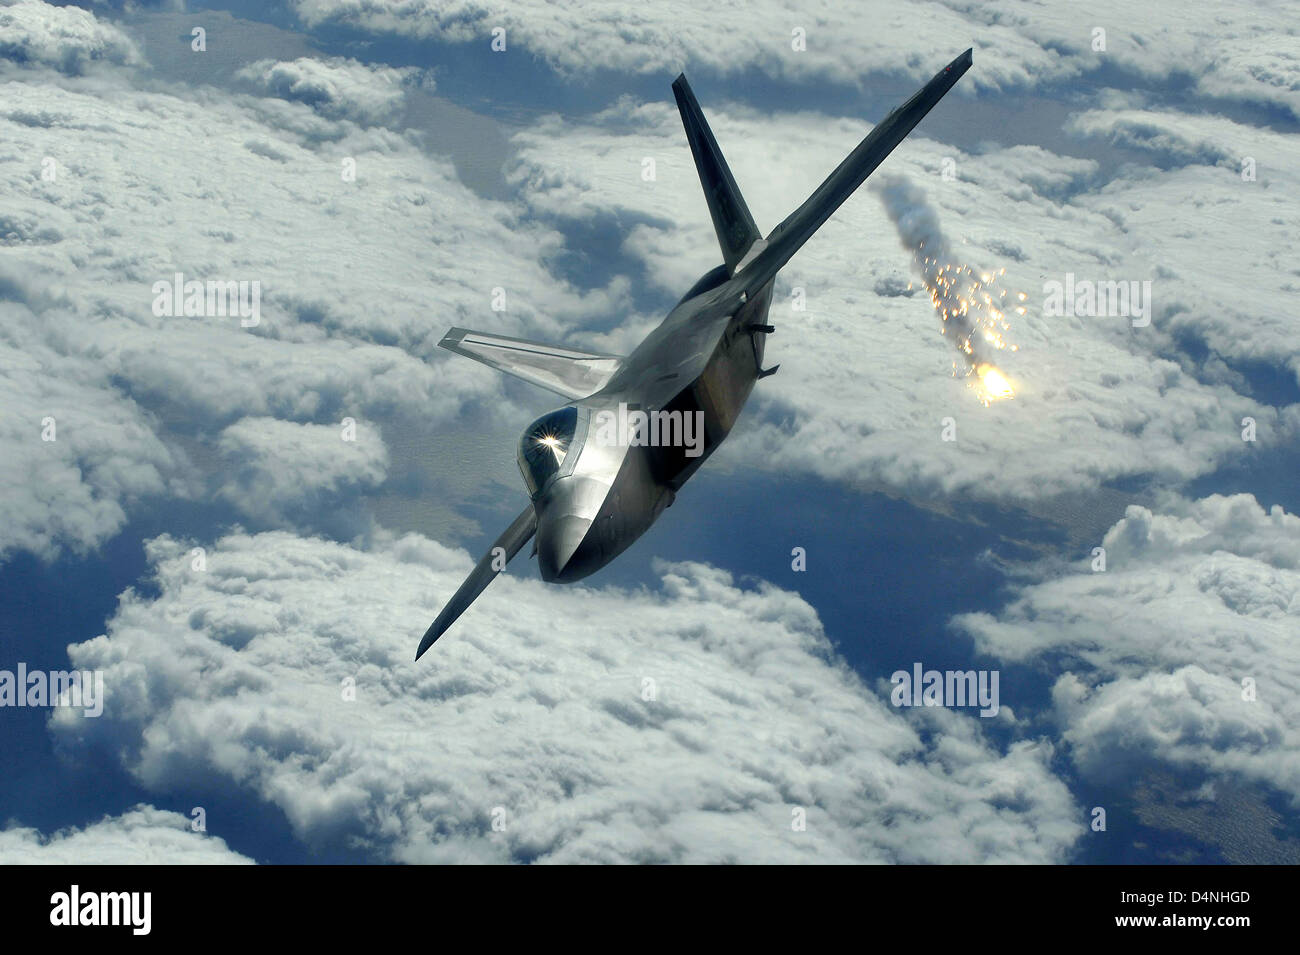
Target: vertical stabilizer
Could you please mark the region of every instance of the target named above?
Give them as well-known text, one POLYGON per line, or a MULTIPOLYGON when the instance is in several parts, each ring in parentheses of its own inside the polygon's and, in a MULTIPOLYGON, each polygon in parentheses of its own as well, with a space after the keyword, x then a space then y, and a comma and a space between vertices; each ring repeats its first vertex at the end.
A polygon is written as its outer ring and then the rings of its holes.
POLYGON ((734 274, 737 265, 761 235, 693 93, 684 75, 679 75, 672 86, 726 266, 729 274, 734 274))

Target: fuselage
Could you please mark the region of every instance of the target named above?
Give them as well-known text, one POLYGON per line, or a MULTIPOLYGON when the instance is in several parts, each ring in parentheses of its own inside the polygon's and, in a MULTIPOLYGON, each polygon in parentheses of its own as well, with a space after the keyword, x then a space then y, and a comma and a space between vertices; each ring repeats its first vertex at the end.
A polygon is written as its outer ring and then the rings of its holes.
POLYGON ((536 543, 540 572, 546 581, 567 582, 582 579, 610 562, 643 534, 673 501, 678 490, 728 435, 761 373, 772 281, 746 299, 721 268, 703 276, 657 328, 646 337, 601 390, 539 420, 556 423, 558 435, 549 434, 547 425, 525 432, 519 457, 532 493, 538 522, 536 543))

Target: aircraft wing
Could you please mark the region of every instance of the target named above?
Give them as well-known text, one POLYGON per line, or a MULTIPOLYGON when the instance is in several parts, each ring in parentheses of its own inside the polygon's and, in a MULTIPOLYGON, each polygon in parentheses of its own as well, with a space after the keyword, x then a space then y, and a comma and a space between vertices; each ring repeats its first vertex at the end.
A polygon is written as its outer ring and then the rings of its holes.
POLYGON ((526 509, 521 513, 480 560, 423 636, 416 654, 416 661, 443 634, 486 588, 503 568, 534 535, 537 528, 537 516, 531 501, 526 509))
POLYGON ((452 327, 439 343, 441 347, 470 358, 570 399, 584 398, 600 390, 620 367, 623 359, 617 356, 583 352, 561 347, 452 327))
POLYGON ((788 217, 761 243, 757 243, 736 270, 743 279, 743 289, 750 297, 775 276, 777 272, 865 180, 965 73, 972 65, 972 50, 968 49, 955 59, 907 101, 884 118, 796 211, 788 217))

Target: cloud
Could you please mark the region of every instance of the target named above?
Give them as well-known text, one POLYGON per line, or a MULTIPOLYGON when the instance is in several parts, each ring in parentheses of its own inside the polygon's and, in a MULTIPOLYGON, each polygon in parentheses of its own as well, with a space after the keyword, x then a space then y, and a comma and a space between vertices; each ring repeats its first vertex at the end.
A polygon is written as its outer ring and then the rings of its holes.
MULTIPOLYGON (((527 421, 537 405, 515 411, 499 375, 438 353, 434 343, 451 324, 626 353, 660 316, 638 314, 626 278, 582 290, 557 277, 553 262, 570 253, 560 230, 576 221, 626 223, 621 253, 644 265, 644 283, 665 297, 679 294, 718 258, 680 126, 670 104, 624 102, 582 122, 543 117, 516 137, 515 202, 487 202, 464 187, 444 160, 426 155, 405 133, 337 118, 379 115, 400 96, 399 71, 338 59, 259 62, 256 77, 288 99, 234 95, 212 88, 133 91, 133 75, 106 72, 97 85, 9 83, 1 126, 14 147, 2 163, 7 267, 19 288, 59 288, 58 296, 14 295, 31 310, 6 313, 54 354, 102 366, 102 404, 138 421, 139 438, 120 442, 126 484, 95 483, 96 457, 82 458, 82 503, 52 519, 62 493, 24 503, 19 528, 13 547, 93 546, 115 530, 140 494, 191 497, 226 481, 205 471, 220 455, 220 431, 245 418, 334 426, 344 417, 419 421, 463 445, 466 411, 504 400, 502 419, 527 421), (154 281, 184 277, 261 283, 264 322, 254 330, 220 318, 157 317, 147 310, 154 281), (506 311, 488 309, 494 288, 506 292, 506 311), (58 178, 46 180, 36 156, 52 159, 58 178), (45 328, 62 323, 78 331, 52 340, 45 328), (657 178, 642 179, 644 158, 656 159, 657 178)), ((1082 112, 1069 127, 1079 137, 1109 136, 1174 164, 1167 170, 1131 170, 1099 191, 1097 163, 1028 145, 964 152, 916 135, 888 163, 924 189, 953 245, 977 268, 1009 267, 1006 282, 1040 307, 1043 278, 1153 279, 1156 310, 1148 329, 1130 329, 1124 319, 1017 318, 1008 336, 1021 350, 1004 364, 1018 398, 983 410, 960 380, 924 299, 893 294, 912 277, 877 201, 855 196, 782 274, 773 317, 782 330, 769 346, 784 372, 758 389, 755 405, 720 458, 934 499, 960 493, 1001 501, 1035 501, 1140 476, 1184 482, 1239 454, 1241 418, 1255 417, 1262 446, 1286 440, 1282 414, 1259 401, 1248 379, 1251 362, 1300 370, 1282 305, 1298 244, 1285 225, 1294 206, 1294 138, 1206 117, 1118 108, 1082 112), (1220 226, 1217 240, 1165 221, 1189 193, 1220 226), (1221 158, 1249 148, 1260 160, 1260 181, 1245 184, 1221 158), (808 311, 790 312, 791 288, 807 292, 808 311), (957 162, 956 182, 935 177, 944 158, 957 162), (940 441, 945 417, 958 421, 957 442, 940 441), (1187 353, 1187 337, 1211 350, 1203 361, 1187 353)), ((760 223, 770 228, 854 146, 867 127, 860 119, 762 112, 720 102, 708 111, 760 223)))
POLYGON ((113 865, 136 864, 161 865, 205 865, 252 864, 253 860, 231 850, 220 837, 193 832, 192 820, 180 814, 141 804, 119 816, 107 817, 78 829, 71 827, 46 836, 33 828, 11 828, 0 830, 0 859, 7 865, 113 865))
POLYGON ((158 793, 193 784, 234 786, 283 810, 298 837, 309 845, 351 848, 360 858, 411 861, 842 861, 1061 861, 1083 829, 1068 792, 1051 773, 1052 745, 1025 737, 1002 749, 985 738, 978 719, 949 712, 903 717, 861 683, 834 653, 812 608, 796 595, 764 583, 743 589, 725 572, 699 565, 664 565, 658 591, 553 587, 505 574, 420 664, 410 662, 417 635, 470 568, 468 556, 417 536, 377 541, 371 550, 271 532, 228 535, 209 550, 206 572, 193 570, 185 543, 162 537, 147 544, 160 589, 156 600, 126 593, 105 635, 69 648, 74 665, 105 670, 106 710, 97 721, 57 714, 51 725, 66 743, 106 741, 141 785, 158 793), (807 830, 795 829, 796 810, 806 811, 807 830))
POLYGON ((1198 89, 1207 94, 1276 104, 1300 116, 1300 63, 1294 54, 1294 31, 1280 26, 1287 20, 1284 1, 1228 9, 1209 0, 1138 7, 1115 0, 1091 4, 1085 20, 1074 10, 1006 0, 974 4, 965 0, 931 3, 908 0, 865 15, 853 5, 817 12, 784 0, 765 0, 745 6, 745 30, 732 29, 725 11, 678 0, 637 8, 633 14, 617 0, 293 0, 297 14, 309 27, 344 26, 368 33, 477 44, 486 56, 507 55, 519 46, 561 73, 582 75, 604 70, 671 75, 683 67, 743 76, 748 70, 783 78, 860 85, 870 73, 905 73, 912 79, 926 78, 974 40, 978 70, 972 73, 971 85, 1000 91, 1069 84, 1116 69, 1150 82, 1195 77, 1198 89), (489 52, 493 29, 506 30, 507 49, 502 55, 489 52), (1105 49, 1096 49, 1098 28, 1105 30, 1105 49))
MULTIPOLYGON (((7 442, 0 556, 22 547, 47 557, 100 544, 144 501, 221 499, 256 526, 322 527, 313 517, 429 464, 421 490, 456 488, 492 421, 530 418, 495 374, 435 350, 448 325, 627 352, 660 316, 640 314, 639 301, 675 297, 719 258, 679 122, 669 103, 623 100, 593 117, 540 117, 516 136, 509 202, 478 197, 400 121, 413 71, 340 59, 262 59, 243 71, 244 91, 142 84, 132 41, 85 11, 25 3, 1 7, 5 154, 0 157, 0 436, 7 442), (263 322, 152 314, 153 282, 185 277, 261 283, 263 322), (634 275, 589 287, 559 279, 568 226, 612 223, 625 234, 615 253, 634 275), (339 421, 359 420, 365 439, 339 452, 339 421), (57 418, 59 442, 39 441, 44 416, 57 418)), ((222 537, 201 572, 189 565, 190 541, 155 539, 156 598, 128 592, 102 636, 71 648, 74 663, 108 670, 111 711, 99 722, 57 712, 52 728, 68 742, 107 740, 139 783, 158 793, 220 784, 279 808, 305 844, 342 847, 369 861, 1063 861, 1081 833, 1079 809, 1051 768, 1057 752, 1018 721, 1011 744, 992 743, 979 721, 943 711, 897 714, 850 673, 798 596, 697 565, 662 566, 655 590, 559 589, 505 577, 418 668, 409 662, 415 637, 469 569, 467 556, 415 535, 347 546, 278 532, 222 537)), ((1015 400, 984 409, 949 371, 951 356, 876 198, 854 196, 781 276, 768 362, 781 361, 719 459, 936 500, 964 496, 1020 505, 1139 478, 1177 485, 1257 454, 1240 439, 1242 416, 1256 417, 1264 450, 1300 435, 1300 406, 1260 393, 1257 366, 1300 374, 1288 306, 1296 291, 1296 137, 1179 105, 1184 95, 1297 116, 1297 71, 1277 9, 1194 6, 1175 25, 1161 7, 1101 6, 1109 50, 1095 54, 1074 10, 905 4, 852 26, 767 1, 750 11, 751 31, 719 31, 713 9, 588 4, 582 32, 569 5, 300 0, 304 21, 487 45, 492 25, 507 26, 511 52, 579 77, 613 69, 670 75, 678 66, 852 85, 875 73, 924 78, 976 34, 977 69, 959 92, 1103 87, 1042 144, 954 146, 917 133, 886 164, 921 190, 956 251, 1028 293, 1030 312, 1013 320, 1015 400), (1041 315, 1044 279, 1153 279, 1152 324, 1041 315), (1136 161, 1117 168, 1092 158, 1104 141, 1136 161), (808 52, 790 50, 792 28, 807 27, 808 52), (1258 178, 1241 178, 1242 157, 1257 159, 1258 178), (917 50, 917 19, 934 27, 917 50), (939 440, 950 415, 959 441, 939 440)), ((980 650, 1013 662, 1064 663, 1049 710, 1070 759, 1089 780, 1160 762, 1298 793, 1295 518, 1239 496, 1134 509, 1107 534, 1108 573, 1041 571, 1001 613, 958 618, 980 650), (1258 700, 1241 699, 1241 678, 1256 680, 1258 700)), ((705 106, 761 226, 778 223, 863 136, 864 120, 717 103, 705 106)), ((144 807, 104 827, 143 815, 177 837, 188 820, 144 807)), ((14 845, 40 844, 33 830, 9 830, 14 845)))
POLYGON ((419 69, 370 66, 348 58, 321 59, 304 57, 289 61, 260 60, 238 71, 237 76, 252 82, 266 93, 306 104, 326 117, 351 120, 366 125, 390 123, 400 117, 405 104, 403 86, 419 75, 419 69))
POLYGON ((1206 95, 1284 108, 1293 117, 1300 117, 1300 55, 1296 48, 1296 27, 1244 37, 1234 37, 1219 44, 1213 66, 1198 76, 1197 88, 1206 95))
POLYGON ((1167 170, 1134 170, 1094 195, 1078 200, 1112 221, 1114 240, 1133 260, 1147 263, 1168 314, 1163 331, 1174 336, 1189 336, 1211 351, 1202 373, 1219 372, 1219 379, 1243 387, 1221 363, 1238 367, 1259 361, 1284 370, 1300 386, 1300 362, 1289 305, 1300 287, 1300 237, 1291 226, 1300 186, 1300 138, 1218 117, 1123 109, 1085 111, 1072 118, 1068 126, 1086 137, 1103 137, 1148 153, 1167 170), (1176 226, 1175 216, 1191 220, 1195 227, 1176 226))
MULTIPOLYGON (((554 3, 472 3, 467 0, 295 0, 294 9, 307 26, 343 25, 367 32, 479 44, 488 56, 494 29, 505 29, 507 55, 514 45, 538 56, 559 72, 583 74, 599 70, 671 73, 689 61, 727 72, 755 68, 771 74, 811 75, 855 83, 862 73, 885 63, 893 70, 901 59, 909 69, 920 68, 913 46, 910 58, 900 54, 899 36, 887 20, 846 30, 840 20, 770 2, 754 4, 745 10, 747 30, 728 29, 716 10, 677 1, 629 12, 625 4, 604 0, 579 4, 570 0, 554 3), (792 45, 795 28, 806 33, 808 52, 796 52, 792 45)), ((935 36, 965 35, 961 15, 941 7, 931 11, 935 36)), ((1012 50, 1031 57, 1035 49, 1011 30, 995 27, 990 32, 1012 50)), ((932 43, 933 50, 949 48, 932 43)), ((952 44, 952 56, 961 50, 952 44)))
POLYGON ((244 418, 224 429, 217 444, 225 458, 230 477, 219 493, 247 515, 274 526, 286 523, 295 511, 300 519, 336 506, 343 495, 383 484, 389 459, 378 426, 349 418, 337 425, 309 425, 269 418, 244 418))
MULTIPOLYGON (((0 408, 0 441, 9 451, 0 458, 0 480, 7 490, 0 501, 0 560, 17 550, 27 550, 49 560, 66 547, 81 554, 112 536, 125 520, 125 508, 146 498, 184 493, 183 460, 157 437, 151 417, 113 388, 106 371, 92 356, 59 347, 62 343, 76 340, 77 325, 64 310, 49 309, 42 320, 23 302, 0 301, 0 408)), ((0 267, 0 285, 8 283, 8 294, 0 290, 0 299, 28 294, 0 267)))
POLYGON ((1157 762, 1272 786, 1300 806, 1300 519, 1275 506, 1266 511, 1251 495, 1211 496, 1191 503, 1171 498, 1160 513, 1133 505, 1100 541, 1106 552, 1105 572, 1093 572, 1089 561, 1017 586, 1014 598, 998 614, 961 614, 953 623, 975 639, 977 649, 1006 661, 1059 660, 1066 666, 1053 687, 1053 716, 1076 764, 1088 777, 1110 779, 1157 762))
POLYGON ((49 67, 71 75, 80 75, 95 63, 134 65, 142 61, 134 42, 114 25, 99 21, 92 12, 73 6, 54 6, 35 0, 19 0, 0 7, 0 57, 23 65, 49 67))
MULTIPOLYGON (((625 286, 581 290, 549 273, 543 259, 563 245, 558 232, 521 219, 511 204, 482 199, 459 182, 451 165, 399 132, 331 118, 300 102, 173 84, 165 92, 140 90, 134 72, 105 68, 92 81, 54 76, 5 83, 0 130, 11 147, 0 158, 0 301, 0 387, 9 398, 2 429, 21 454, 3 464, 18 490, 7 498, 0 555, 22 547, 51 558, 65 546, 81 552, 116 534, 139 501, 193 500, 220 491, 229 481, 219 468, 234 439, 248 447, 254 422, 266 425, 263 444, 279 434, 271 420, 337 428, 341 419, 419 423, 407 456, 461 443, 484 402, 523 425, 538 408, 516 408, 498 375, 435 348, 451 325, 560 342, 575 328, 628 310, 625 286), (154 315, 155 283, 176 281, 259 283, 262 321, 247 329, 233 316, 154 315), (51 414, 59 421, 59 443, 40 443, 41 420, 51 414), (490 309, 495 287, 506 292, 505 312, 490 309), (344 178, 345 163, 355 163, 355 179, 344 178)), ((337 82, 338 112, 366 103, 363 76, 382 86, 389 72, 330 61, 324 75, 337 82)), ((319 483, 275 481, 276 505, 260 516, 301 514, 319 499, 319 483)), ((425 489, 447 490, 459 480, 453 456, 440 453, 422 472, 425 489)), ((304 458, 280 464, 301 475, 320 461, 304 441, 284 446, 304 458)))
MULTIPOLYGON (((1085 136, 1104 136, 1114 143, 1147 152, 1170 165, 1224 165, 1234 168, 1239 165, 1241 146, 1248 141, 1257 141, 1262 135, 1246 126, 1213 117, 1194 117, 1159 111, 1127 109, 1084 110, 1072 115, 1066 125, 1068 131, 1085 136)), ((1285 138, 1263 135, 1278 142, 1286 142, 1285 138)))

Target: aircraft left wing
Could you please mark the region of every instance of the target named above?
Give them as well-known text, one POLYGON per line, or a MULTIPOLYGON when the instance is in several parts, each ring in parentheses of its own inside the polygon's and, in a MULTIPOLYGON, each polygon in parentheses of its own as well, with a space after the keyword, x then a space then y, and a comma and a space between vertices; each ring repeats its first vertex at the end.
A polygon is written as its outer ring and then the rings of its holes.
POLYGON ((532 502, 514 521, 480 560, 423 636, 416 653, 416 661, 444 633, 486 588, 502 569, 535 534, 537 527, 537 517, 532 502))
POLYGON ((621 366, 623 359, 618 356, 586 352, 509 337, 494 335, 453 327, 438 344, 444 348, 571 399, 584 398, 600 390, 621 366))

